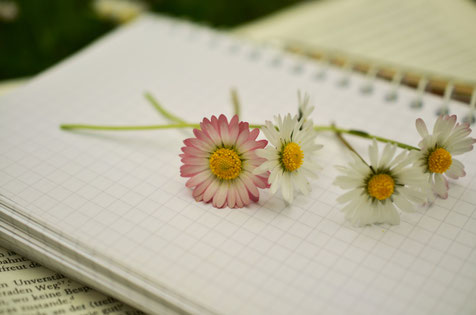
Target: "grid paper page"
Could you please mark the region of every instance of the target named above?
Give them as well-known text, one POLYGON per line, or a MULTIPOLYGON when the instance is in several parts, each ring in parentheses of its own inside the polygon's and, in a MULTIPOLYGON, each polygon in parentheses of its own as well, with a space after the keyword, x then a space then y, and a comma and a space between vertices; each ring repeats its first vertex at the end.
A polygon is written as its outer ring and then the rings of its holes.
MULTIPOLYGON (((192 135, 189 130, 172 130, 133 132, 67 132, 59 130, 58 124, 68 122, 84 122, 94 124, 147 124, 164 123, 142 96, 147 89, 177 115, 195 122, 215 114, 230 114, 229 88, 237 87, 243 104, 242 119, 260 123, 276 114, 297 110, 296 89, 309 92, 316 107, 313 119, 319 124, 335 121, 343 127, 365 128, 369 132, 415 144, 419 141, 413 124, 417 116, 433 122, 442 99, 426 96, 421 111, 409 107, 415 92, 401 87, 396 101, 388 102, 383 99, 392 86, 377 80, 372 95, 361 95, 360 88, 366 79, 354 73, 345 86, 337 84, 348 74, 331 68, 322 77, 320 64, 267 48, 254 46, 206 29, 184 23, 149 16, 107 37, 80 54, 42 75, 21 91, 0 100, 0 195, 2 203, 16 207, 32 219, 58 234, 59 241, 74 243, 78 251, 94 255, 112 267, 120 268, 138 283, 147 280, 213 312, 230 314, 355 313, 384 312, 388 314, 470 314, 475 312, 476 288, 476 156, 473 152, 462 157, 468 175, 452 185, 449 198, 412 214, 402 214, 402 222, 397 226, 384 225, 355 228, 346 223, 334 199, 342 192, 331 184, 337 173, 332 165, 345 163, 350 157, 331 134, 321 134, 318 141, 326 146, 319 153, 318 160, 323 169, 309 196, 300 196, 288 207, 278 194, 273 196, 262 190, 260 202, 244 209, 218 209, 194 201, 179 174, 181 140, 192 135)), ((349 138, 360 152, 366 152, 368 141, 349 138)), ((462 117, 467 109, 452 103, 451 111, 462 117)))

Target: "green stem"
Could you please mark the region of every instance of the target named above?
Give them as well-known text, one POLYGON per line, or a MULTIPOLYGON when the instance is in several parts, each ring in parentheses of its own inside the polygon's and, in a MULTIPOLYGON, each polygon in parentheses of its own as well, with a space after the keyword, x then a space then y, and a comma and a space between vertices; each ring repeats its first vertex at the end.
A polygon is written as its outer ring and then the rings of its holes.
POLYGON ((111 125, 107 126, 103 125, 76 124, 64 124, 60 125, 60 128, 66 130, 80 129, 95 130, 106 130, 125 131, 142 130, 165 129, 190 128, 200 128, 200 124, 184 123, 178 124, 156 125, 147 125, 125 126, 115 126, 111 125))
POLYGON ((317 131, 332 131, 332 132, 349 134, 351 135, 369 139, 375 139, 380 142, 394 144, 399 147, 403 149, 410 150, 420 150, 419 148, 400 142, 370 134, 364 131, 351 129, 347 129, 339 128, 335 126, 331 125, 332 126, 316 126, 313 128, 317 131))
POLYGON ((231 99, 233 106, 234 110, 234 114, 240 116, 241 112, 240 106, 241 107, 239 98, 237 90, 234 88, 233 87, 230 91, 231 95, 231 99))
POLYGON ((145 97, 158 112, 167 119, 171 121, 171 122, 175 122, 179 124, 187 124, 187 122, 179 117, 167 111, 155 98, 153 95, 147 92, 144 95, 145 97))
MULTIPOLYGON (((166 129, 172 129, 193 128, 200 129, 200 124, 188 123, 181 123, 179 124, 152 125, 130 125, 126 126, 112 125, 101 125, 79 124, 61 124, 60 128, 64 130, 72 130, 76 129, 91 130, 101 130, 108 131, 106 130, 117 131, 130 131, 143 130, 166 129)), ((263 125, 251 124, 249 128, 261 128, 263 125)))
MULTIPOLYGON (((195 128, 200 129, 200 125, 198 124, 184 122, 184 123, 157 125, 135 125, 128 126, 100 125, 78 124, 61 124, 59 128, 66 130, 80 129, 97 130, 113 130, 122 131, 144 130, 184 128, 195 128)), ((397 141, 373 135, 363 131, 350 129, 339 128, 331 125, 332 126, 316 126, 313 128, 317 131, 329 131, 338 133, 342 133, 369 139, 375 139, 380 142, 394 144, 403 149, 410 150, 419 150, 421 149, 397 141)), ((264 126, 260 124, 249 124, 250 128, 261 128, 264 126)))
POLYGON ((345 139, 342 135, 341 131, 333 125, 331 127, 335 129, 335 131, 336 135, 341 142, 351 151, 357 155, 362 162, 368 166, 373 170, 372 168, 358 152, 351 146, 349 142, 345 140, 345 139))

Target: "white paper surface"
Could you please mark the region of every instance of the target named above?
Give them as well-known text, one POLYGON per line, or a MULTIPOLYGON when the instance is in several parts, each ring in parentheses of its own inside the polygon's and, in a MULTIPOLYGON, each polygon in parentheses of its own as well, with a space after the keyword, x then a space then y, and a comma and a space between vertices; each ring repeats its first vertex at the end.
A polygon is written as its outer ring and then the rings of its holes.
MULTIPOLYGON (((291 206, 286 206, 279 194, 273 196, 263 190, 259 203, 244 209, 216 209, 209 205, 195 202, 179 174, 181 140, 191 136, 191 130, 171 130, 123 132, 68 132, 58 129, 60 123, 121 124, 150 124, 165 123, 143 97, 144 90, 153 93, 165 107, 187 120, 198 122, 204 117, 233 112, 228 93, 231 87, 237 88, 243 104, 242 119, 259 124, 279 113, 296 112, 298 90, 309 92, 316 109, 313 118, 317 125, 335 122, 343 127, 356 128, 416 145, 419 140, 414 125, 415 118, 422 117, 431 123, 442 100, 432 96, 425 97, 423 110, 410 109, 409 103, 415 96, 414 91, 401 88, 396 102, 385 102, 384 95, 392 88, 388 83, 376 81, 373 95, 364 95, 359 91, 366 79, 354 74, 345 88, 336 84, 346 73, 329 68, 324 79, 318 79, 321 65, 276 51, 253 46, 214 32, 187 24, 149 16, 107 37, 78 55, 42 75, 19 91, 0 99, 0 199, 6 204, 12 204, 34 220, 43 224, 82 250, 130 274, 131 279, 144 279, 181 297, 184 303, 195 303, 213 312, 232 314, 348 313, 465 314, 474 313, 476 296, 476 156, 474 151, 462 157, 468 175, 452 185, 449 198, 412 214, 402 214, 401 225, 354 228, 346 222, 335 200, 341 191, 331 184, 336 175, 334 165, 349 162, 350 156, 331 134, 322 133, 317 140, 326 146, 319 153, 318 160, 323 169, 307 197, 299 196, 291 206)), ((360 152, 365 153, 369 141, 348 137, 360 152)), ((462 105, 452 104, 451 111, 460 117, 467 112, 462 105)))

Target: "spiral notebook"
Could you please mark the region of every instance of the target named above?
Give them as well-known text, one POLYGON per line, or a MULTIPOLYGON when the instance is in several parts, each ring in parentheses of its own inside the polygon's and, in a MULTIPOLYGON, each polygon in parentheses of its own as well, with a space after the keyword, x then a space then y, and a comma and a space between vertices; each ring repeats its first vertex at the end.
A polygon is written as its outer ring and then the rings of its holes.
POLYGON ((366 73, 369 77, 378 76, 391 81, 442 94, 446 93, 457 99, 469 102, 472 95, 476 94, 476 41, 471 39, 476 37, 476 2, 472 0, 319 0, 302 2, 277 13, 238 27, 234 33, 256 40, 278 44, 291 50, 306 54, 343 67, 366 73))
MULTIPOLYGON (((150 313, 289 314, 367 314, 376 312, 390 314, 474 314, 476 306, 476 155, 473 151, 462 158, 468 176, 450 184, 450 197, 411 214, 402 213, 400 226, 381 225, 356 228, 346 222, 335 200, 341 191, 331 184, 337 173, 333 166, 350 161, 350 156, 331 133, 319 133, 318 142, 324 145, 317 158, 323 169, 312 183, 311 195, 297 197, 292 205, 286 205, 280 196, 263 191, 259 202, 243 209, 216 209, 209 205, 195 202, 179 173, 180 161, 178 157, 183 139, 191 135, 191 130, 171 130, 115 132, 68 132, 58 129, 60 123, 127 124, 150 124, 165 123, 143 97, 144 91, 149 91, 174 113, 194 123, 217 113, 231 115, 230 88, 237 89, 243 106, 241 119, 258 124, 276 114, 297 111, 297 89, 309 93, 316 108, 313 117, 317 124, 336 123, 343 127, 364 129, 370 132, 413 144, 419 141, 414 125, 416 117, 422 117, 431 125, 442 106, 462 118, 467 112, 467 106, 431 95, 418 95, 413 89, 397 88, 376 78, 369 93, 362 93, 361 87, 369 83, 366 78, 268 47, 259 46, 207 28, 164 17, 148 15, 110 34, 69 59, 35 78, 23 88, 0 99, 0 242, 4 246, 150 313), (421 108, 410 106, 420 96, 421 108), (390 90, 396 95, 391 98, 385 97, 390 90)), ((357 149, 365 155, 369 141, 348 137, 357 149)))

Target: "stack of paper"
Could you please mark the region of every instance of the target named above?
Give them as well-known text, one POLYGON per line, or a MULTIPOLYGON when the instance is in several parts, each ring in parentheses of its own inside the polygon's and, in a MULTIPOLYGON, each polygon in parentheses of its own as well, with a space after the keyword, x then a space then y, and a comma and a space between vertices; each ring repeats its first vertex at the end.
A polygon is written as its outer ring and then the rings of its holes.
MULTIPOLYGON (((260 124, 277 113, 297 112, 297 90, 308 91, 316 108, 313 118, 318 125, 335 122, 343 127, 356 128, 416 145, 419 140, 414 125, 415 118, 422 117, 431 124, 442 99, 425 96, 423 108, 416 111, 409 105, 415 97, 415 91, 400 88, 397 101, 385 102, 384 95, 393 87, 376 80, 373 95, 362 95, 360 89, 367 79, 352 74, 346 87, 337 84, 347 73, 329 67, 324 80, 318 75, 323 69, 320 64, 273 49, 259 47, 207 29, 161 17, 148 16, 107 36, 82 52, 34 79, 25 87, 0 99, 0 238, 3 245, 145 311, 156 313, 288 314, 384 312, 388 314, 413 313, 469 314, 475 312, 476 264, 476 156, 473 152, 462 157, 468 176, 450 184, 450 197, 415 213, 403 214, 400 225, 357 228, 346 222, 335 199, 342 192, 332 184, 336 175, 335 164, 343 164, 350 160, 349 152, 329 133, 319 133, 318 142, 325 145, 317 158, 323 169, 312 183, 312 194, 298 197, 292 205, 287 205, 280 197, 264 190, 258 203, 243 209, 216 209, 207 204, 195 202, 179 174, 181 141, 192 134, 190 130, 171 130, 112 132, 70 132, 59 130, 59 124, 69 122, 116 125, 132 125, 165 123, 143 97, 144 91, 149 91, 178 116, 193 122, 218 114, 232 114, 228 91, 233 87, 238 90, 243 104, 241 119, 260 124)), ((369 141, 348 137, 360 152, 366 152, 369 141)), ((450 111, 461 116, 468 111, 463 105, 451 102, 450 111)))

